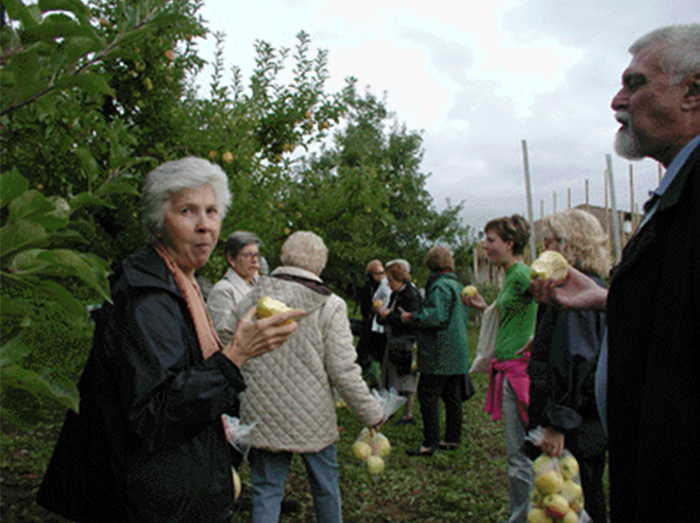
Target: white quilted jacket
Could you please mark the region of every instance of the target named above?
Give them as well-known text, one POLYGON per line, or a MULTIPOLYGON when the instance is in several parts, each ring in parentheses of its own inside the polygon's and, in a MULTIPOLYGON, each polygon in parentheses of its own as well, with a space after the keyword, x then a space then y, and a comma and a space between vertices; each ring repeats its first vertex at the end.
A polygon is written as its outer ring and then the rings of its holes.
POLYGON ((307 271, 291 267, 280 267, 269 276, 260 278, 258 284, 242 301, 235 310, 238 319, 261 297, 268 296, 283 302, 292 308, 304 308, 308 314, 297 320, 299 327, 285 344, 272 352, 246 362, 241 369, 248 387, 241 397, 241 418, 243 423, 258 422, 252 433, 253 447, 273 451, 289 451, 299 453, 317 452, 336 442, 339 437, 333 388, 337 390, 352 411, 368 426, 377 425, 383 418, 382 408, 370 394, 367 386, 361 377, 361 368, 355 363, 356 355, 348 319, 346 302, 334 294, 324 295, 299 283, 278 279, 275 275, 286 274, 321 282, 319 278, 307 271))

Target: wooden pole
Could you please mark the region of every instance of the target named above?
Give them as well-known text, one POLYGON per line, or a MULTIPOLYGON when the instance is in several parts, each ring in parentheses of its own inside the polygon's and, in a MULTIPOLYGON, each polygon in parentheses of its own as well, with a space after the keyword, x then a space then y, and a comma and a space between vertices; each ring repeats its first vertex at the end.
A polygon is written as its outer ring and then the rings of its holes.
POLYGON ((630 195, 630 203, 631 223, 631 227, 632 231, 636 231, 636 218, 635 207, 634 184, 634 180, 633 165, 629 163, 629 173, 630 195))
POLYGON ((532 200, 532 193, 529 162, 528 155, 527 141, 523 139, 521 143, 522 145, 522 149, 524 168, 527 200, 528 214, 528 218, 530 222, 531 231, 529 243, 530 245, 530 261, 534 260, 537 254, 536 251, 534 228, 533 205, 532 200))
POLYGON ((571 188, 567 188, 567 209, 569 209, 569 211, 572 207, 572 197, 571 188))
POLYGON ((607 247, 610 251, 611 243, 611 218, 609 204, 609 190, 607 180, 607 170, 604 173, 604 205, 603 210, 605 222, 606 231, 607 239, 607 247))
POLYGON ((589 181, 587 178, 585 181, 585 198, 586 212, 590 212, 589 190, 589 181))
POLYGON ((606 154, 607 174, 610 192, 613 236, 613 241, 615 257, 616 261, 619 262, 621 258, 621 251, 620 230, 618 218, 614 179, 612 167, 612 159, 610 154, 606 154))
POLYGON ((553 213, 556 213, 557 211, 557 194, 555 190, 553 193, 553 213))

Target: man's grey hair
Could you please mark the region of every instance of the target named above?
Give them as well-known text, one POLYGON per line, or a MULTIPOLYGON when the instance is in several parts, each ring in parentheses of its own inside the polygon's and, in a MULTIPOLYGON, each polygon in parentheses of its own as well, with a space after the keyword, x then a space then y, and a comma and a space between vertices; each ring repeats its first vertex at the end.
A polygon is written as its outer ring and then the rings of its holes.
POLYGON ((298 231, 289 236, 282 246, 280 259, 284 265, 295 267, 307 270, 319 276, 327 264, 328 249, 323 241, 319 236, 312 232, 306 231, 298 231))
POLYGON ((253 244, 260 246, 262 242, 255 234, 247 231, 235 231, 227 237, 225 249, 225 253, 235 259, 242 249, 248 245, 253 244))
POLYGON ((141 200, 142 220, 146 233, 148 242, 154 244, 158 242, 157 234, 162 232, 166 212, 174 195, 185 189, 195 189, 207 185, 212 188, 216 198, 220 217, 223 220, 231 201, 231 196, 226 175, 220 167, 204 159, 191 157, 178 160, 166 162, 150 172, 147 176, 143 187, 141 200))
POLYGON ((671 85, 677 85, 690 74, 700 71, 700 24, 694 23, 669 26, 657 29, 639 38, 628 50, 632 55, 636 55, 649 46, 659 46, 663 48, 659 66, 670 78, 671 85))

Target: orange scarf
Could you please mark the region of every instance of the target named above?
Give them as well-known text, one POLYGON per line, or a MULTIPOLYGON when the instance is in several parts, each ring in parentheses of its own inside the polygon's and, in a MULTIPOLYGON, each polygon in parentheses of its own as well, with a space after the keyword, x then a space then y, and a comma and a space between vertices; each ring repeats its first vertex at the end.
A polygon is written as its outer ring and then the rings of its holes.
POLYGON ((188 309, 192 318, 204 360, 208 358, 218 351, 223 350, 223 346, 217 335, 208 312, 202 295, 196 280, 188 278, 162 245, 158 244, 155 248, 173 275, 176 284, 183 296, 187 304, 188 309))

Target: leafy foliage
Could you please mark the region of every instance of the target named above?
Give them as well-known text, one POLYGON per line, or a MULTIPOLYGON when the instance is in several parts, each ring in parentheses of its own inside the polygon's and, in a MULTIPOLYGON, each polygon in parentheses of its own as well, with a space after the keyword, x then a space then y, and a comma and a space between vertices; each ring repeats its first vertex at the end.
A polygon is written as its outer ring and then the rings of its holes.
MULTIPOLYGON (((3 0, 5 14, 0 35, 0 151, 2 178, 1 232, 3 389, 25 390, 39 398, 49 396, 75 409, 78 396, 65 360, 52 367, 39 364, 40 323, 44 318, 60 331, 73 330, 88 339, 91 331, 85 307, 109 298, 107 274, 143 241, 138 209, 138 189, 146 173, 161 162, 186 156, 206 157, 222 166, 229 178, 235 202, 222 227, 222 237, 236 229, 254 231, 264 240, 264 253, 274 267, 282 241, 294 230, 313 230, 323 237, 331 252, 324 278, 335 290, 350 296, 361 282, 365 264, 371 259, 408 258, 420 282, 425 276, 422 261, 427 247, 439 242, 453 247, 461 269, 469 268, 473 235, 460 221, 461 204, 437 212, 424 184, 429 175, 421 172, 422 138, 419 132, 406 129, 388 109, 385 100, 357 91, 357 81, 351 77, 337 93, 326 92, 328 52, 312 50, 309 35, 299 32, 294 47, 276 49, 264 41, 255 42, 256 67, 246 85, 236 66, 228 83, 224 78, 223 35, 218 33, 209 92, 203 97, 191 81, 205 62, 197 53, 197 38, 207 34, 198 12, 202 0, 61 0, 40 0, 31 6, 19 0, 3 0), (67 316, 37 316, 38 308, 52 309, 58 305, 67 316)), ((224 273, 224 256, 218 252, 201 273, 215 281, 224 273)), ((88 345, 82 338, 74 343, 84 351, 73 357, 84 362, 88 345)))

